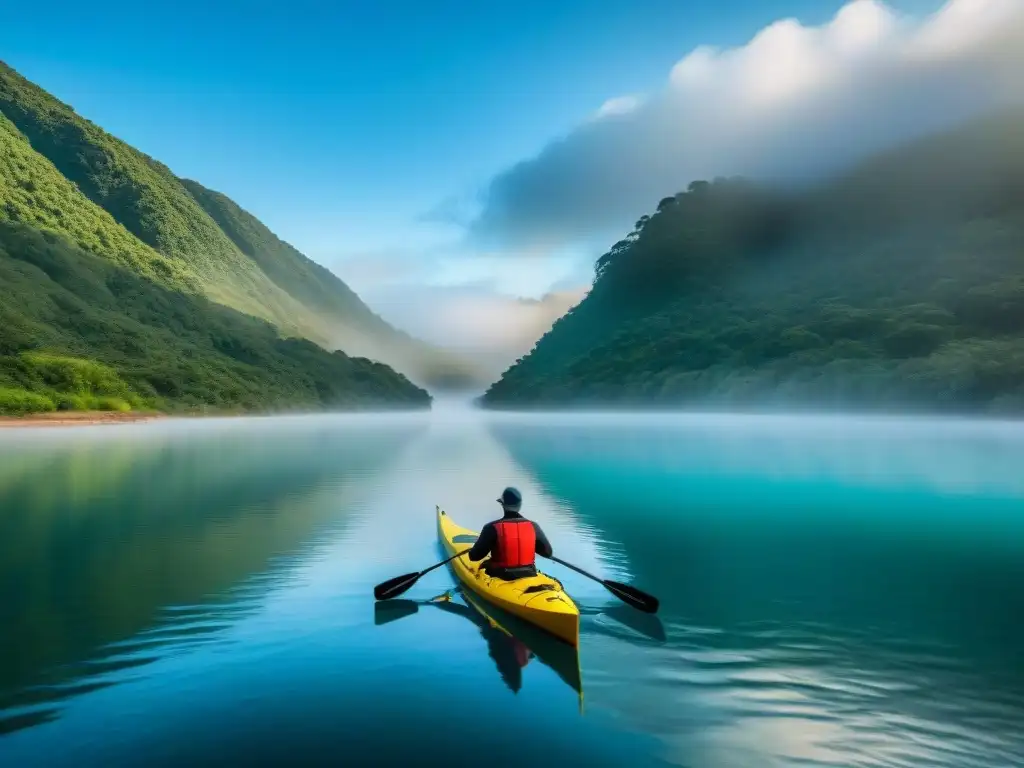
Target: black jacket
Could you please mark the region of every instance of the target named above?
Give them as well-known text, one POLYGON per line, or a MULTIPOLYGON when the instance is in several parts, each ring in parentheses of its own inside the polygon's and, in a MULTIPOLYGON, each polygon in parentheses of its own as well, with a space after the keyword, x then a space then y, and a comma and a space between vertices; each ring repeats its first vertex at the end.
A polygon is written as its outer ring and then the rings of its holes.
MULTIPOLYGON (((479 537, 466 556, 472 561, 479 561, 493 552, 497 544, 497 531, 493 524, 500 521, 486 523, 480 533, 479 537)), ((536 554, 545 557, 550 557, 553 553, 551 545, 540 526, 535 522, 530 521, 535 530, 536 542, 536 554)), ((506 513, 501 520, 524 520, 520 513, 506 513)), ((511 573, 512 569, 508 569, 508 575, 518 577, 511 573)))

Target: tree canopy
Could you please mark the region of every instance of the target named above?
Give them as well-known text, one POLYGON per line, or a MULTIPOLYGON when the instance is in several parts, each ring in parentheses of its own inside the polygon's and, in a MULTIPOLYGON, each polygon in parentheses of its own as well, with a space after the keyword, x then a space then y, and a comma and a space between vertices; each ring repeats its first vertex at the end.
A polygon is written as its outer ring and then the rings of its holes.
POLYGON ((1010 112, 888 152, 836 179, 802 190, 772 187, 740 179, 698 180, 678 195, 668 197, 596 262, 594 288, 485 393, 482 404, 494 408, 581 405, 842 407, 958 411, 1024 411, 1024 114, 1010 112))

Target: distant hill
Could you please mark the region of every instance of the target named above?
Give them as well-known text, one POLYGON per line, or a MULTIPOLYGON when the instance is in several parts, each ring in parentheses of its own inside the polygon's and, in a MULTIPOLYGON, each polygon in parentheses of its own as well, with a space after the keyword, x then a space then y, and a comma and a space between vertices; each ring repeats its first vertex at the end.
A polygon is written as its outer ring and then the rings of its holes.
POLYGON ((300 302, 310 320, 305 335, 330 348, 341 348, 349 354, 369 357, 386 362, 419 379, 424 385, 445 388, 449 383, 473 381, 479 384, 481 375, 471 363, 447 351, 435 348, 393 327, 376 314, 338 277, 274 235, 264 224, 224 195, 205 188, 196 181, 181 179, 182 183, 200 206, 243 254, 252 259, 275 286, 300 302))
POLYGON ((594 285, 585 299, 556 322, 528 354, 507 370, 481 399, 485 407, 514 408, 567 406, 852 408, 974 412, 1024 412, 1024 112, 997 115, 884 153, 843 176, 811 189, 782 191, 735 178, 692 183, 687 191, 667 198, 597 261, 594 285))
POLYGON ((390 367, 329 350, 348 333, 359 337, 360 353, 404 354, 409 365, 432 362, 430 349, 380 321, 341 281, 274 237, 264 226, 225 197, 175 177, 165 166, 114 138, 0 62, 0 357, 0 411, 13 411, 103 403, 107 407, 148 404, 168 408, 206 405, 228 408, 341 407, 386 403, 429 405, 429 395, 390 367), (82 376, 86 369, 108 383, 97 388, 62 380, 82 376))

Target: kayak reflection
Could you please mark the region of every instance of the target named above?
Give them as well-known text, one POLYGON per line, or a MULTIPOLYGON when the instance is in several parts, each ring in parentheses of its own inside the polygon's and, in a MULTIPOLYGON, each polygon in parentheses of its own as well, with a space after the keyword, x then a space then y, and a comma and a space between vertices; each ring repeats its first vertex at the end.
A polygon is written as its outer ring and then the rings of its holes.
POLYGON ((578 694, 582 712, 582 681, 578 650, 548 635, 541 630, 494 606, 484 606, 460 588, 456 589, 432 600, 422 601, 396 599, 374 602, 375 624, 382 625, 416 613, 420 606, 432 606, 451 614, 463 617, 477 625, 488 646, 488 652, 493 660, 504 683, 515 694, 522 688, 524 669, 534 657, 555 672, 558 677, 578 694), (458 603, 453 597, 452 592, 456 593, 463 601, 458 603))
POLYGON ((493 659, 501 677, 509 689, 515 694, 522 688, 522 670, 535 655, 524 643, 513 635, 505 633, 481 616, 475 609, 457 602, 449 601, 436 601, 434 605, 444 611, 467 618, 477 624, 488 646, 489 655, 493 659))

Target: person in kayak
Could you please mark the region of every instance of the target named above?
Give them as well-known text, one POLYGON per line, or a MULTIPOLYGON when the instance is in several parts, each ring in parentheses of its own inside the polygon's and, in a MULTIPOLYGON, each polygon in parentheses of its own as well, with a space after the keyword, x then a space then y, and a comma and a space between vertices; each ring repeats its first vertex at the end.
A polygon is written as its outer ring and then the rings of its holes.
POLYGON ((505 489, 501 497, 497 499, 503 509, 503 518, 484 525, 477 540, 466 556, 475 563, 490 554, 490 559, 483 569, 490 575, 507 581, 536 575, 535 554, 550 558, 553 551, 548 539, 538 524, 527 519, 520 514, 522 496, 517 489, 510 487, 505 489))

